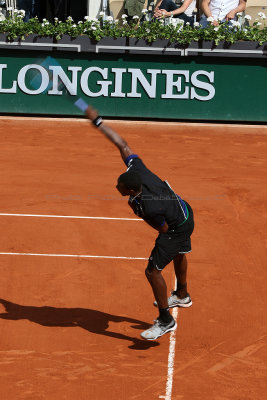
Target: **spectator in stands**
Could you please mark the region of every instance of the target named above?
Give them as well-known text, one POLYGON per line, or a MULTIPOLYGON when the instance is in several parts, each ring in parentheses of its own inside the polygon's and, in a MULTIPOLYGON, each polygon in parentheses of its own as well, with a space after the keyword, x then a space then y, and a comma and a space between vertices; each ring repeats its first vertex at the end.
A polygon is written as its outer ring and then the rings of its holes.
POLYGON ((17 0, 17 8, 20 10, 24 10, 25 12, 24 22, 27 22, 29 19, 34 17, 35 15, 35 9, 34 11, 35 5, 35 0, 17 0))
POLYGON ((0 1, 0 22, 4 20, 5 20, 6 17, 5 10, 2 11, 2 6, 6 5, 5 4, 4 2, 1 2, 1 0, 0 1))
POLYGON ((184 1, 180 7, 173 2, 172 0, 161 0, 157 2, 154 15, 156 18, 167 17, 172 17, 181 19, 186 23, 190 23, 191 27, 194 23, 194 17, 193 13, 196 7, 196 0, 184 0, 184 1))
POLYGON ((70 7, 70 0, 49 0, 50 9, 52 21, 54 18, 58 18, 59 20, 64 21, 69 17, 67 16, 71 16, 70 7))
POLYGON ((224 22, 236 19, 236 13, 245 11, 246 5, 246 0, 202 0, 201 9, 202 7, 203 14, 200 19, 200 24, 205 28, 209 23, 207 19, 211 17, 215 20, 210 22, 215 26, 218 26, 220 21, 224 22))
POLYGON ((135 16, 141 17, 142 13, 142 8, 143 10, 144 6, 146 0, 124 0, 124 6, 125 12, 128 16, 130 19, 134 16, 137 15, 135 16))

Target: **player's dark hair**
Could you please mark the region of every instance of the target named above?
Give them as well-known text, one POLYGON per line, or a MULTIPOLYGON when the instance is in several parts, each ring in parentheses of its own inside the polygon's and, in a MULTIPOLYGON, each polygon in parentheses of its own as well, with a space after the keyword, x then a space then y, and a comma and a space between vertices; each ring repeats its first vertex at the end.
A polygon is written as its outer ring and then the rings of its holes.
POLYGON ((140 175, 137 173, 132 171, 128 171, 120 175, 118 179, 118 182, 123 184, 127 189, 137 191, 141 189, 142 182, 141 179, 140 175))

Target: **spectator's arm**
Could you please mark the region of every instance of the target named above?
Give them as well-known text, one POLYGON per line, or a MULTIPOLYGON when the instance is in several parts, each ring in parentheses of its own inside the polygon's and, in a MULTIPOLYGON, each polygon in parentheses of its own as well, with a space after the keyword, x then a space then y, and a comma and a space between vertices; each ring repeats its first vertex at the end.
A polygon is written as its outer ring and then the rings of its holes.
MULTIPOLYGON (((213 17, 213 16, 209 7, 210 1, 211 0, 202 0, 201 9, 202 7, 203 12, 207 18, 212 17, 213 17)), ((215 20, 211 23, 215 26, 218 26, 219 24, 219 22, 215 20)))
POLYGON ((239 0, 239 4, 238 7, 232 10, 227 14, 226 19, 226 20, 230 20, 235 18, 236 14, 239 12, 243 12, 245 10, 246 6, 246 0, 239 0))
POLYGON ((161 17, 164 13, 164 17, 167 17, 176 16, 185 12, 186 10, 192 2, 194 0, 185 0, 182 5, 182 6, 172 11, 169 11, 169 12, 163 9, 156 9, 155 13, 155 17, 161 17))
POLYGON ((202 0, 201 7, 203 12, 207 18, 210 17, 212 17, 212 14, 210 8, 209 9, 210 0, 202 0))

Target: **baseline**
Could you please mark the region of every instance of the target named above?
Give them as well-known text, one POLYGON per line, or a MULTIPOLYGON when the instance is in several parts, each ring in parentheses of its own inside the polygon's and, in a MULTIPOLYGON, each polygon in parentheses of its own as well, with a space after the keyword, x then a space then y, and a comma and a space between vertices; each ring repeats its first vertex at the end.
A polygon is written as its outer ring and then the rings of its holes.
POLYGON ((4 255, 23 256, 34 256, 53 257, 61 257, 80 258, 89 258, 108 259, 114 259, 133 260, 148 260, 148 258, 139 257, 135 257, 115 256, 108 256, 88 255, 79 255, 59 254, 55 254, 35 253, 20 253, 4 252, 0 252, 0 255, 4 255))
POLYGON ((110 217, 103 217, 83 216, 69 216, 53 215, 33 214, 18 214, 4 213, 0 213, 0 216, 5 216, 24 217, 29 217, 48 218, 59 218, 78 219, 83 219, 102 220, 110 220, 129 221, 143 221, 142 219, 136 218, 130 218, 110 217))

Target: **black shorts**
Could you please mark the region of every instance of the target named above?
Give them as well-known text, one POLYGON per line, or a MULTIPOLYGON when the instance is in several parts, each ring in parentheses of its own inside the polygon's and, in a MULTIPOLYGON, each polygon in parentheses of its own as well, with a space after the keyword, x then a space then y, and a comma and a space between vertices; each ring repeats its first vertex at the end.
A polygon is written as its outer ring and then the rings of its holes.
POLYGON ((177 254, 185 254, 191 252, 191 239, 190 237, 194 229, 194 223, 193 210, 187 202, 186 204, 189 212, 189 216, 186 222, 181 226, 169 231, 165 233, 160 233, 156 239, 155 246, 152 251, 149 260, 149 266, 152 266, 158 270, 163 270, 165 266, 171 262, 177 254))

